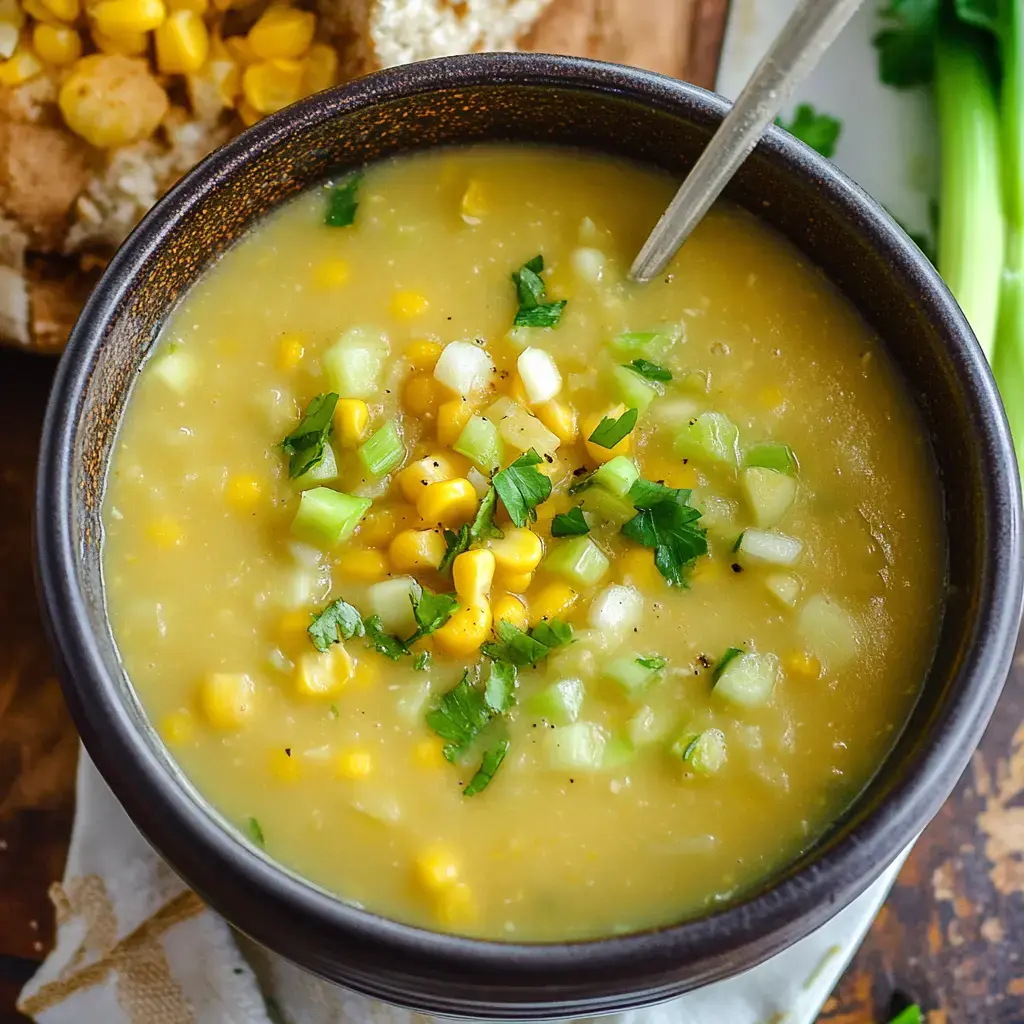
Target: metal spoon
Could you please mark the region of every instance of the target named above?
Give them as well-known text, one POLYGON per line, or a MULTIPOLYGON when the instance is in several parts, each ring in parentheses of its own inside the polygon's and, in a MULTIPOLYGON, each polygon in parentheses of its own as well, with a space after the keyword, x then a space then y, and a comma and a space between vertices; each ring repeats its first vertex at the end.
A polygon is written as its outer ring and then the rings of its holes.
POLYGON ((800 0, 795 10, 750 78, 730 111, 686 178, 634 261, 630 273, 634 280, 643 283, 660 274, 703 217, 776 116, 796 86, 813 68, 860 5, 861 0, 800 0))

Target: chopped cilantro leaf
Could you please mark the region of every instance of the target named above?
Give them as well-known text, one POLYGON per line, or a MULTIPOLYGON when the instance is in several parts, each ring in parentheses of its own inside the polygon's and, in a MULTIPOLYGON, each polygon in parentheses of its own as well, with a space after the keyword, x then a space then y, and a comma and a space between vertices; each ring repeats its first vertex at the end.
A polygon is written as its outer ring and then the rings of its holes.
POLYGON ((438 566, 438 572, 443 573, 449 572, 456 557, 460 554, 468 550, 470 541, 470 528, 468 524, 464 524, 457 532, 445 529, 443 534, 446 545, 446 551, 438 566))
POLYGON ((536 521, 536 506, 550 496, 552 487, 550 479, 535 468, 542 460, 540 455, 532 448, 493 477, 493 486, 516 527, 524 527, 529 520, 536 521))
POLYGON ((359 611, 342 599, 338 599, 328 605, 315 617, 307 628, 307 632, 315 648, 321 652, 327 651, 331 644, 347 640, 354 636, 364 636, 364 626, 359 611))
POLYGON ((414 670, 419 671, 426 671, 429 666, 431 658, 431 653, 428 651, 421 651, 416 654, 413 665, 414 670))
POLYGON ((494 517, 498 497, 495 487, 492 485, 483 497, 475 518, 470 527, 470 539, 474 542, 484 539, 502 537, 503 533, 494 523, 494 517))
POLYGON ((529 308, 520 307, 514 319, 514 327, 553 327, 558 324, 567 300, 563 299, 540 304, 529 308))
POLYGON ((513 322, 515 327, 552 327, 557 325, 567 300, 546 301, 544 280, 539 276, 543 268, 543 257, 538 255, 526 263, 511 275, 516 288, 519 306, 513 322))
POLYGON ((330 227, 343 227, 350 226, 354 221, 358 205, 358 190, 363 177, 362 172, 356 172, 347 176, 330 190, 327 209, 324 220, 325 224, 330 227))
POLYGON ((935 0, 893 0, 878 13, 888 25, 873 37, 872 41, 878 53, 879 62, 878 69, 880 78, 885 84, 898 88, 908 88, 927 84, 932 81, 934 73, 935 33, 938 22, 940 4, 935 0))
POLYGON ((737 657, 744 653, 742 648, 728 647, 716 665, 713 674, 712 678, 716 683, 729 663, 737 657))
POLYGON ((365 633, 369 646, 389 658, 396 661, 400 660, 402 656, 410 653, 406 644, 398 637, 384 631, 381 620, 377 614, 364 621, 365 633))
POLYGON ((581 474, 575 478, 568 488, 568 495, 574 495, 592 486, 594 482, 594 472, 581 472, 581 474))
POLYGON ((340 716, 340 712, 336 704, 332 703, 329 707, 329 714, 332 719, 336 719, 340 716))
POLYGON ((619 418, 604 417, 589 437, 589 441, 607 449, 612 449, 634 429, 638 418, 638 409, 633 408, 626 410, 619 418))
POLYGON ((624 524, 621 531, 629 539, 654 550, 655 565, 669 585, 686 586, 684 572, 700 556, 708 553, 706 531, 695 524, 701 513, 687 504, 690 494, 688 490, 671 488, 645 480, 637 480, 627 494, 638 514, 624 524))
POLYGON ((515 665, 505 661, 495 661, 491 663, 489 676, 485 685, 485 699, 488 706, 497 714, 508 712, 515 702, 515 690, 517 671, 515 665))
POLYGON ((324 450, 332 422, 333 413, 339 397, 337 393, 320 394, 311 400, 298 426, 281 443, 281 447, 289 457, 289 477, 294 478, 299 477, 320 463, 324 456, 324 450))
POLYGON ((509 622, 500 620, 497 627, 498 642, 487 642, 481 647, 482 652, 496 662, 507 662, 516 667, 530 666, 547 656, 551 650, 570 641, 572 637, 572 626, 557 619, 539 622, 528 634, 509 622))
POLYGON ((662 670, 667 665, 667 658, 655 655, 648 656, 640 656, 635 659, 638 664, 645 668, 656 671, 662 670))
POLYGON ((559 537, 583 535, 589 533, 590 527, 585 518, 582 509, 576 506, 567 513, 559 513, 553 517, 551 525, 551 537, 559 537))
POLYGON ((556 618, 548 620, 541 620, 531 631, 531 636, 545 645, 549 650, 570 643, 573 637, 573 626, 556 618))
POLYGON ((829 115, 817 112, 810 104, 803 103, 796 108, 792 122, 788 124, 777 118, 776 123, 800 140, 814 149, 824 157, 830 158, 834 155, 835 147, 842 130, 842 123, 837 119, 829 115))
POLYGON ((889 1021, 889 1024, 924 1024, 924 1016, 919 1006, 915 1004, 907 1007, 889 1021))
POLYGON ((510 744, 508 739, 502 739, 493 747, 484 752, 479 768, 463 791, 464 796, 474 796, 487 788, 503 761, 509 749, 510 744))
POLYGON ((453 594, 434 594, 425 588, 421 588, 418 596, 411 597, 417 628, 415 632, 403 642, 407 649, 418 640, 434 632, 446 623, 458 605, 458 598, 453 594))
POLYGON ((484 691, 473 684, 468 669, 454 688, 443 695, 437 707, 426 715, 426 724, 446 742, 443 752, 446 758, 452 763, 467 749, 495 714, 487 701, 484 691))
POLYGON ((626 368, 631 370, 643 377, 654 381, 663 382, 668 382, 673 379, 672 374, 668 369, 648 360, 644 358, 639 358, 632 360, 631 364, 623 364, 626 368))
POLYGON ((265 848, 265 837, 259 821, 254 817, 249 817, 246 822, 246 826, 247 832, 252 841, 261 848, 265 848))
POLYGON ((689 501, 692 493, 690 489, 676 489, 657 482, 645 480, 641 478, 634 482, 627 496, 636 509, 647 509, 652 508, 659 503, 673 501, 685 504, 689 501))

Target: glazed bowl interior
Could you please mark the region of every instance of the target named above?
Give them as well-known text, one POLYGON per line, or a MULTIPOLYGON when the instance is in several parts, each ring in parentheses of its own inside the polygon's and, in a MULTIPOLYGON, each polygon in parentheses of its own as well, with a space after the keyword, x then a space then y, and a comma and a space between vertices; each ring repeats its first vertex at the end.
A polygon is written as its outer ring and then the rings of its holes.
POLYGON ((104 606, 101 507, 106 467, 131 385, 170 311, 202 273, 262 215, 332 172, 413 149, 494 140, 559 144, 620 155, 683 175, 727 110, 725 102, 694 87, 628 69, 537 55, 481 55, 430 62, 380 74, 312 99, 262 122, 203 163, 161 202, 115 258, 77 326, 57 381, 45 432, 37 525, 41 589, 73 712, 91 756, 139 827, 198 892, 253 938, 318 973, 373 994, 431 1011, 534 1018, 614 1009, 662 998, 752 966, 818 926, 866 887, 928 821, 952 788, 990 715, 1008 667, 1020 612, 1019 495, 1012 449, 992 380, 967 324, 928 262, 876 204, 811 150, 773 130, 739 171, 726 194, 795 244, 852 301, 886 346, 930 435, 945 504, 949 586, 939 642, 920 700, 890 757, 851 810, 798 862, 741 902, 708 917, 659 931, 592 942, 529 947, 433 935, 353 909, 285 871, 233 834, 182 778, 151 728, 119 663, 104 606))

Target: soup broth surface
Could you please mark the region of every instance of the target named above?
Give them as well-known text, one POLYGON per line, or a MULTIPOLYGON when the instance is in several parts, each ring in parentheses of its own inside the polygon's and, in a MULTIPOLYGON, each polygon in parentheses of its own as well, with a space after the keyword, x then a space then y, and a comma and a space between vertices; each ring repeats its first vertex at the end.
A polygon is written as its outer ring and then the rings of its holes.
POLYGON ((877 771, 910 712, 930 661, 941 605, 944 557, 937 486, 921 426, 875 336, 817 269, 747 213, 724 204, 711 211, 661 280, 639 287, 625 280, 629 262, 674 191, 670 178, 603 157, 546 149, 487 147, 410 156, 370 167, 362 179, 311 189, 259 224, 198 283, 170 319, 130 398, 109 477, 104 509, 106 594, 123 665, 171 753, 205 797, 275 859, 347 900, 426 928, 521 941, 601 936, 679 921, 755 888, 814 843, 877 771), (319 433, 280 447, 319 395, 340 395, 316 479, 290 477, 290 463, 317 455, 319 433), (373 501, 339 544, 319 534, 314 486, 373 501), (503 471, 532 448, 541 458, 503 479, 527 482, 523 509, 498 501, 488 537, 488 457, 503 471), (406 639, 419 626, 413 604, 435 629, 392 658, 370 647, 362 631, 406 639), (306 627, 336 599, 337 624, 318 619, 319 651, 306 627), (438 555, 468 540, 469 552, 439 571, 438 555), (519 309, 556 325, 512 328, 519 309), (538 476, 551 481, 552 495, 529 509, 538 476), (522 267, 542 253, 541 292, 522 267), (607 416, 612 448, 589 440, 607 416), (485 422, 476 438, 464 436, 470 414, 485 422), (663 485, 643 498, 632 479, 663 485), (484 472, 452 447, 471 450, 484 472))

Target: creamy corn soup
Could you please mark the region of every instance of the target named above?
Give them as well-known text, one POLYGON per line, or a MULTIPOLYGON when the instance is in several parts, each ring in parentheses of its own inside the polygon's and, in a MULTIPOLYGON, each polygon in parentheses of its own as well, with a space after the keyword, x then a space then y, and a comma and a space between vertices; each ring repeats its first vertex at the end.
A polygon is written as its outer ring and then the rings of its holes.
POLYGON ((249 838, 286 866, 360 906, 429 928, 518 941, 599 936, 682 920, 753 889, 815 842, 876 772, 910 712, 930 660, 941 602, 944 556, 936 482, 920 425, 875 337, 815 268, 745 212, 721 204, 705 219, 662 280, 640 287, 625 279, 630 261, 674 189, 670 179, 614 160, 554 150, 494 147, 403 157, 309 191, 257 226, 195 286, 170 320, 130 399, 106 490, 105 574, 111 620, 125 668, 162 738, 196 787, 249 838))

